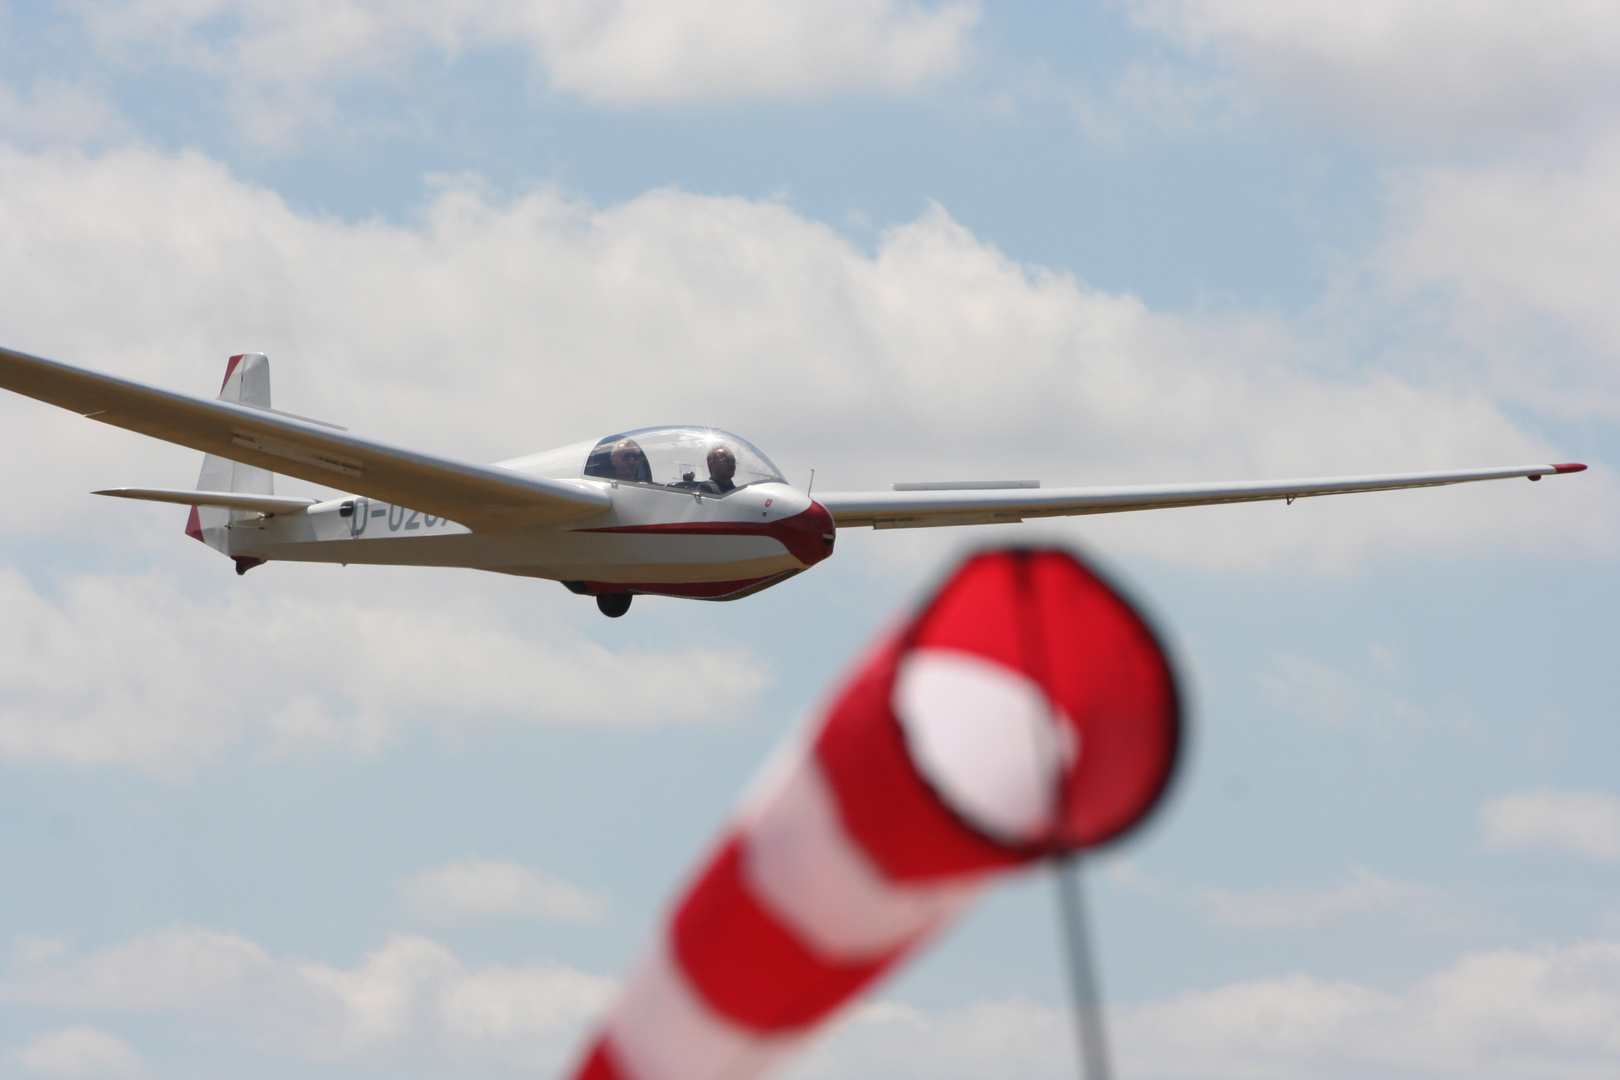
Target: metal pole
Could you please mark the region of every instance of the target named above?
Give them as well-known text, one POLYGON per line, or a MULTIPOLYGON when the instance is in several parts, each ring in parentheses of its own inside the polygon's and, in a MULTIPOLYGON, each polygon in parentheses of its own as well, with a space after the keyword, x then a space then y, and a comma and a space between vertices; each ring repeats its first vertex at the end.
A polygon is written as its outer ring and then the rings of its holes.
POLYGON ((1054 858, 1059 911, 1068 948, 1069 972, 1083 1080, 1110 1080, 1111 1073, 1099 993, 1091 953, 1082 894, 1079 854, 1069 853, 1054 858))

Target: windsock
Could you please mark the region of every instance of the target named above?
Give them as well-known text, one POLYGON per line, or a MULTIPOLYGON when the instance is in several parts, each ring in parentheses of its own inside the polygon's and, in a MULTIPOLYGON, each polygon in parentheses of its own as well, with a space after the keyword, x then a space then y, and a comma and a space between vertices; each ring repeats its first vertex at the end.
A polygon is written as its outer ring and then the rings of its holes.
POLYGON ((989 877, 1046 856, 1100 844, 1131 829, 1157 802, 1173 769, 1179 738, 1178 700, 1171 668, 1150 628, 1129 604, 1073 556, 1061 550, 1019 549, 984 552, 967 560, 912 620, 879 641, 722 835, 574 1073, 576 1080, 749 1080, 772 1071, 837 1010, 961 912, 989 877))

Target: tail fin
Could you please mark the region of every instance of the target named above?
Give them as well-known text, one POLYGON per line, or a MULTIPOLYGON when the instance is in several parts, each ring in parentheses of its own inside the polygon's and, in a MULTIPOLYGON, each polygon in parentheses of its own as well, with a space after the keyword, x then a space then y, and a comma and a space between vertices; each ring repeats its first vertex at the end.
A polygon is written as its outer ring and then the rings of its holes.
MULTIPOLYGON (((263 353, 248 353, 230 357, 219 400, 267 409, 271 406, 269 362, 263 353)), ((232 492, 265 495, 273 494, 273 475, 270 471, 210 454, 205 457, 197 486, 198 490, 232 492)), ((249 516, 245 512, 212 507, 192 507, 186 529, 187 534, 230 556, 228 527, 234 519, 249 516)))

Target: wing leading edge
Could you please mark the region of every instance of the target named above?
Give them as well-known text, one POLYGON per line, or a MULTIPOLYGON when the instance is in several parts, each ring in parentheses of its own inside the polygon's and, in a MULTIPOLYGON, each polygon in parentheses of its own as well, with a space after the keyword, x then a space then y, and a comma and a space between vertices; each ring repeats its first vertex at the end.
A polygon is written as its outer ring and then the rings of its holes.
POLYGON ((102 422, 215 455, 461 522, 477 532, 590 518, 609 508, 611 499, 588 484, 530 476, 496 466, 476 465, 399 448, 285 414, 219 401, 208 401, 0 348, 0 386, 102 422))
POLYGON ((1543 476, 1584 471, 1585 464, 1567 464, 1268 481, 1129 486, 1125 487, 953 489, 931 486, 927 489, 817 494, 816 499, 829 511, 838 527, 870 526, 876 528, 919 527, 1014 522, 1028 518, 1109 513, 1162 508, 1302 498, 1325 495, 1403 489, 1522 477, 1537 481, 1543 476))

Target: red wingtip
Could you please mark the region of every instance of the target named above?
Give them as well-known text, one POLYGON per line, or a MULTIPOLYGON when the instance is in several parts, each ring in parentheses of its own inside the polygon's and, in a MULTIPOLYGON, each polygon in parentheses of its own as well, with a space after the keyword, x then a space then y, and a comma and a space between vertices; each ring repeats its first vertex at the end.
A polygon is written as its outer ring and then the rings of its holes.
POLYGON ((201 542, 206 542, 201 527, 198 507, 191 506, 185 532, 189 536, 201 542))
POLYGON ((1557 474, 1572 473, 1584 471, 1588 468, 1585 464, 1577 463, 1566 463, 1564 464, 1554 464, 1552 467, 1557 474))

